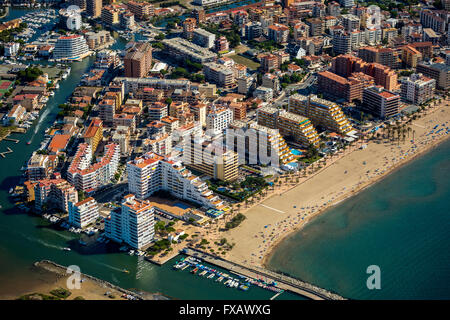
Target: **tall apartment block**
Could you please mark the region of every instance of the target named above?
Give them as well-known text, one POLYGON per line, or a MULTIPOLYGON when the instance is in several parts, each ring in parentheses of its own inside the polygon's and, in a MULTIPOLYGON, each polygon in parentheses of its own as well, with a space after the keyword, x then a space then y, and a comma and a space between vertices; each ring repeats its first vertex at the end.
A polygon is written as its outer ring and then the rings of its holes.
POLYGON ((183 25, 183 38, 188 39, 192 39, 194 31, 196 27, 196 23, 197 23, 195 18, 188 18, 184 20, 183 25))
POLYGON ((151 69, 152 63, 152 48, 150 43, 134 43, 133 47, 129 48, 124 58, 125 74, 126 77, 137 78, 141 78, 146 76, 151 69))
POLYGON ((98 205, 95 199, 91 197, 89 197, 77 203, 69 202, 69 217, 68 222, 72 225, 77 228, 84 228, 91 224, 95 222, 99 215, 98 205))
POLYGON ((228 134, 226 143, 228 148, 235 151, 238 155, 240 163, 253 164, 275 165, 272 160, 274 156, 280 164, 286 164, 294 160, 294 158, 286 142, 279 132, 278 130, 260 125, 254 122, 248 123, 236 120, 229 127, 235 131, 233 131, 234 136, 233 139, 228 138, 228 134))
POLYGON ((146 2, 130 1, 125 4, 128 8, 128 10, 132 12, 138 19, 142 20, 146 17, 149 17, 154 15, 154 6, 151 4, 146 2))
POLYGON ((193 202, 206 207, 219 209, 224 207, 223 201, 219 197, 214 195, 205 182, 198 177, 194 175, 179 161, 166 160, 163 156, 158 155, 152 152, 148 152, 141 157, 139 157, 127 163, 128 181, 128 187, 130 192, 140 199, 144 199, 151 196, 155 192, 159 190, 164 190, 169 192, 175 197, 193 202))
POLYGON ((338 105, 330 101, 319 98, 315 95, 311 95, 307 97, 297 94, 296 94, 289 97, 289 104, 288 111, 297 114, 304 116, 310 119, 315 126, 321 126, 326 129, 335 132, 345 135, 346 134, 353 130, 352 126, 338 105))
POLYGON ((206 119, 206 128, 210 130, 212 130, 218 133, 222 132, 223 130, 227 128, 229 124, 233 121, 234 114, 232 110, 228 108, 220 107, 215 107, 207 114, 206 119))
POLYGON ((206 80, 210 82, 214 83, 220 87, 231 88, 235 83, 235 78, 234 73, 232 69, 222 64, 217 63, 213 62, 203 64, 203 71, 205 75, 206 80))
POLYGON ((395 115, 399 113, 399 108, 400 96, 392 92, 387 90, 380 86, 373 86, 364 89, 363 94, 363 103, 367 110, 377 117, 384 119, 395 115))
POLYGON ((94 18, 101 16, 102 4, 102 0, 86 0, 86 11, 88 16, 94 18))
POLYGON ((424 103, 433 98, 436 84, 436 80, 424 76, 420 74, 412 74, 409 78, 405 78, 401 80, 401 98, 417 105, 424 103))
POLYGON ((217 142, 211 139, 207 139, 204 137, 197 138, 191 137, 185 144, 183 150, 183 161, 189 168, 203 173, 212 178, 224 181, 232 181, 238 179, 238 156, 232 149, 228 149, 222 145, 222 142, 217 142))
POLYGON ((319 137, 317 132, 308 118, 283 110, 271 107, 260 107, 257 112, 257 121, 259 125, 265 126, 274 129, 278 129, 281 135, 291 138, 296 142, 306 147, 311 144, 317 146, 319 142, 319 137))
POLYGON ((35 199, 35 207, 36 211, 40 212, 44 211, 46 207, 48 208, 55 207, 63 211, 68 212, 69 202, 78 202, 78 195, 77 191, 74 186, 67 181, 63 179, 46 179, 42 180, 39 180, 34 187, 35 199))
POLYGON ((112 240, 119 243, 124 243, 135 249, 142 249, 147 246, 153 241, 154 235, 154 210, 149 201, 136 199, 133 194, 125 196, 120 209, 118 209, 111 211, 111 215, 105 220, 105 228, 106 236, 112 240))
POLYGON ((83 143, 78 145, 77 151, 67 171, 67 180, 78 189, 88 193, 97 190, 97 189, 110 183, 118 167, 120 156, 120 146, 116 144, 112 143, 105 146, 104 154, 105 155, 92 165, 92 157, 93 157, 90 145, 83 143))

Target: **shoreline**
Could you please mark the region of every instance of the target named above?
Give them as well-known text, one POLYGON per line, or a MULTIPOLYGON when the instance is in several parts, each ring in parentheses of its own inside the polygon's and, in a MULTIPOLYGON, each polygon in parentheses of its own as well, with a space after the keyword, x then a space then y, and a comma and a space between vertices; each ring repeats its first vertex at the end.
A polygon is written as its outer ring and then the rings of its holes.
POLYGON ((402 161, 388 171, 379 176, 375 178, 371 181, 360 187, 356 190, 350 192, 346 195, 336 201, 332 203, 328 206, 320 210, 309 216, 307 220, 301 225, 290 230, 286 233, 279 237, 271 246, 266 254, 265 254, 261 263, 262 267, 274 271, 270 269, 268 263, 276 250, 282 242, 290 236, 306 227, 311 221, 328 210, 351 198, 355 196, 374 185, 380 182, 395 172, 411 162, 427 154, 449 139, 450 138, 449 134, 441 139, 436 141, 432 144, 422 149, 412 156, 402 161))
POLYGON ((434 125, 441 124, 447 127, 450 120, 450 113, 447 105, 448 101, 444 99, 441 103, 437 103, 425 111, 420 118, 412 121, 408 126, 412 128, 414 140, 409 138, 399 142, 386 139, 380 139, 376 141, 358 142, 357 146, 334 159, 328 159, 329 163, 297 183, 288 183, 272 191, 263 199, 240 211, 246 215, 247 219, 238 227, 222 234, 236 243, 236 247, 225 255, 227 259, 243 264, 253 265, 269 269, 268 263, 274 252, 282 240, 300 230, 314 218, 328 209, 355 195, 378 182, 413 160, 429 152, 447 140, 449 136, 445 131, 438 134, 433 134, 429 137, 434 125), (365 143, 368 147, 360 150, 358 146, 365 143))
POLYGON ((68 282, 72 283, 71 274, 67 272, 67 267, 50 260, 41 260, 33 263, 25 276, 25 281, 20 285, 14 287, 14 290, 8 290, 7 292, 0 294, 0 299, 11 300, 22 299, 26 296, 28 300, 42 300, 39 295, 49 296, 53 290, 61 288, 70 292, 70 296, 62 300, 73 300, 81 297, 85 300, 168 300, 168 298, 162 294, 158 293, 151 293, 138 290, 134 291, 128 290, 96 277, 84 273, 80 273, 81 284, 79 288, 68 288, 68 282))

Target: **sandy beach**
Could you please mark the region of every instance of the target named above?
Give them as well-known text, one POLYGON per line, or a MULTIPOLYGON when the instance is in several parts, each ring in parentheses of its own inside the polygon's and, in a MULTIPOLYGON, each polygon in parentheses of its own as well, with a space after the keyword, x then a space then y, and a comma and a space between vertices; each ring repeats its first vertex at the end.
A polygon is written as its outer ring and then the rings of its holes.
POLYGON ((283 181, 282 185, 269 192, 267 197, 262 201, 246 207, 242 205, 240 212, 245 213, 246 219, 238 227, 225 232, 220 232, 220 236, 235 244, 234 248, 226 254, 225 258, 239 263, 256 266, 264 266, 271 252, 282 239, 294 231, 299 230, 315 216, 332 206, 355 194, 381 179, 391 172, 419 155, 426 152, 447 138, 446 128, 450 125, 450 108, 446 106, 448 99, 440 104, 426 110, 421 118, 413 121, 408 126, 412 128, 404 141, 390 141, 381 138, 376 141, 369 141, 366 148, 360 149, 361 143, 356 144, 353 148, 343 151, 341 155, 328 159, 326 165, 314 173, 304 177, 299 174, 300 179, 299 183, 283 181), (438 135, 434 132, 442 128, 438 135), (436 125, 440 126, 433 130, 436 125))
POLYGON ((38 294, 51 295, 51 291, 57 289, 62 288, 70 291, 71 295, 64 300, 82 299, 87 300, 129 300, 123 294, 132 295, 138 299, 153 300, 158 300, 160 299, 167 300, 167 298, 159 294, 155 294, 144 292, 135 293, 118 287, 108 282, 83 274, 81 276, 82 282, 79 288, 67 288, 67 281, 70 275, 66 271, 66 267, 61 266, 49 261, 44 260, 35 263, 26 274, 17 275, 20 279, 13 278, 7 281, 2 281, 5 286, 0 292, 0 300, 13 300, 23 296, 33 294, 34 297, 38 297, 38 294))

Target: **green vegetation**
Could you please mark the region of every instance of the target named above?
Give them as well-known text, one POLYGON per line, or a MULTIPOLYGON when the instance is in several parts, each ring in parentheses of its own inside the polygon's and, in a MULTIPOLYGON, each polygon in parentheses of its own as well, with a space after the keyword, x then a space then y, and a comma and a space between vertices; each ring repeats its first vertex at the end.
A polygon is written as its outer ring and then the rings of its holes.
POLYGON ((251 40, 247 42, 252 46, 259 49, 267 51, 271 51, 284 48, 283 47, 283 46, 278 44, 273 40, 269 40, 261 42, 258 42, 254 40, 251 40))
POLYGON ((61 299, 52 295, 48 295, 40 293, 30 293, 32 294, 27 294, 19 297, 17 300, 59 300, 61 299))
POLYGON ((19 71, 18 74, 17 74, 20 81, 31 82, 35 80, 41 75, 43 74, 43 71, 36 67, 29 67, 24 70, 19 71))
POLYGON ((284 89, 285 88, 290 84, 298 83, 299 82, 303 79, 304 75, 303 74, 293 73, 292 75, 286 74, 282 76, 281 81, 281 85, 284 89))
POLYGON ((147 252, 151 255, 153 256, 164 250, 166 250, 170 249, 171 243, 170 241, 166 239, 161 239, 163 240, 156 241, 154 244, 154 245, 147 249, 147 252))
POLYGON ((78 296, 73 299, 74 300, 85 300, 85 298, 81 296, 78 296))
POLYGON ((239 201, 243 201, 256 194, 257 193, 261 192, 261 190, 268 186, 268 184, 263 177, 257 177, 247 176, 245 180, 238 183, 230 183, 230 182, 212 179, 207 182, 211 190, 219 194, 221 194, 236 200, 239 201), (217 189, 220 187, 225 187, 228 189, 224 191, 217 189))
POLYGON ((255 70, 259 68, 260 67, 260 63, 256 62, 241 55, 235 54, 237 55, 228 56, 232 59, 237 63, 247 66, 250 69, 255 70))
POLYGON ((226 229, 231 229, 236 227, 240 225, 240 223, 246 219, 246 218, 243 214, 239 213, 236 216, 231 219, 231 221, 226 223, 225 226, 226 229))
POLYGON ((14 35, 23 32, 27 26, 27 24, 22 22, 23 23, 20 23, 19 27, 8 30, 3 30, 5 31, 0 32, 0 42, 4 42, 5 43, 14 41, 14 35))
POLYGON ((59 298, 64 299, 65 299, 71 295, 71 292, 69 290, 62 288, 57 288, 59 289, 55 289, 49 292, 51 293, 51 294, 59 298))

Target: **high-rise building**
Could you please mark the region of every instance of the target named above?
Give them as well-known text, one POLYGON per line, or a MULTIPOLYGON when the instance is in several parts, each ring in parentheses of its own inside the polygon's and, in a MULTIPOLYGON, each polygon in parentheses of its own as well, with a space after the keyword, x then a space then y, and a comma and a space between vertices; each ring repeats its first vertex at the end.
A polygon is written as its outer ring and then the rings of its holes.
POLYGON ((387 48, 365 47, 361 47, 358 52, 358 57, 367 62, 371 63, 373 62, 378 63, 393 69, 397 68, 398 64, 398 55, 395 49, 387 48))
POLYGON ((228 138, 228 134, 226 143, 228 148, 237 152, 239 159, 239 163, 254 164, 275 165, 274 161, 285 164, 295 160, 286 142, 279 132, 278 130, 266 127, 253 122, 251 123, 235 120, 229 127, 234 130, 233 132, 234 135, 233 139, 228 138))
POLYGON ((214 195, 205 182, 198 177, 194 175, 183 165, 181 161, 175 161, 167 160, 163 157, 152 152, 148 152, 141 157, 139 157, 127 163, 128 181, 128 187, 130 192, 140 199, 144 199, 150 196, 156 191, 163 190, 170 192, 175 197, 193 202, 205 207, 218 209, 223 207, 223 202, 219 197, 214 195))
POLYGON ((105 220, 105 233, 107 237, 116 242, 120 243, 124 243, 135 249, 142 249, 147 246, 153 241, 154 235, 154 209, 150 202, 151 201, 136 199, 133 193, 125 196, 120 209, 118 209, 111 211, 111 215, 105 220))
POLYGON ((214 131, 218 133, 221 132, 228 127, 229 123, 233 122, 233 111, 228 108, 214 107, 213 108, 207 115, 206 120, 206 128, 214 131))
POLYGON ((53 52, 53 58, 56 60, 80 60, 85 57, 89 54, 89 48, 87 44, 86 39, 81 35, 70 35, 64 36, 59 37, 55 45, 53 52))
POLYGON ((95 199, 91 197, 89 197, 77 203, 69 202, 69 218, 68 220, 70 224, 77 228, 84 228, 93 223, 94 223, 99 216, 98 205, 95 199))
POLYGON ((259 125, 265 126, 274 129, 278 129, 281 135, 294 141, 306 147, 310 145, 318 146, 319 142, 319 137, 311 122, 308 118, 283 110, 271 107, 262 107, 257 110, 257 121, 259 125))
POLYGON ((221 36, 215 40, 215 51, 219 53, 222 52, 228 51, 229 49, 229 43, 225 36, 221 36))
POLYGON ((350 53, 352 49, 352 42, 351 35, 349 32, 343 31, 337 31, 333 33, 332 43, 333 51, 336 54, 343 54, 350 53))
POLYGON ((147 2, 130 1, 126 3, 128 10, 129 10, 135 15, 137 19, 142 20, 146 18, 148 19, 150 17, 154 15, 154 6, 151 4, 147 2))
POLYGON ((95 152, 100 142, 102 141, 103 137, 103 124, 101 120, 97 118, 95 118, 91 120, 91 121, 83 136, 84 142, 91 146, 92 153, 96 153, 95 152))
POLYGON ((96 18, 101 16, 102 4, 102 0, 86 0, 86 12, 88 16, 92 18, 96 18))
POLYGON ((307 97, 297 94, 296 94, 289 97, 289 102, 288 111, 309 118, 315 126, 320 126, 330 131, 345 135, 353 130, 352 126, 340 108, 337 104, 327 100, 319 98, 315 95, 311 95, 307 97))
POLYGON ((362 90, 363 88, 361 82, 355 79, 347 79, 336 74, 332 73, 328 71, 322 71, 317 74, 318 82, 318 86, 319 92, 338 98, 342 98, 349 102, 356 100, 362 100, 362 90))
POLYGON ((105 146, 104 155, 93 164, 92 163, 93 156, 90 145, 82 143, 78 145, 77 152, 73 158, 67 171, 67 180, 78 189, 88 193, 92 192, 103 186, 110 184, 118 167, 120 156, 120 146, 116 144, 112 143, 105 146))
POLYGON ((289 29, 287 26, 279 24, 273 24, 268 27, 268 34, 269 40, 272 40, 276 42, 276 43, 283 44, 287 43, 289 34, 289 29))
POLYGON ((363 104, 368 111, 377 117, 383 119, 388 118, 395 115, 399 113, 399 107, 400 97, 399 95, 387 90, 380 86, 373 86, 364 89, 363 94, 363 104))
POLYGON ((193 42, 198 45, 209 49, 213 47, 214 47, 215 39, 215 34, 209 32, 203 29, 198 28, 194 30, 193 35, 193 42))
POLYGON ((202 23, 206 21, 206 17, 205 10, 203 9, 198 9, 196 8, 192 10, 192 17, 196 19, 197 25, 202 23))
POLYGON ((401 98, 414 104, 419 105, 426 102, 434 97, 434 93, 436 84, 436 80, 424 76, 420 74, 413 74, 408 78, 401 79, 401 98))
POLYGON ((78 194, 76 189, 70 183, 63 179, 45 179, 43 180, 39 180, 34 187, 35 199, 35 207, 36 211, 41 212, 53 207, 57 208, 66 212, 68 212, 69 202, 78 202, 78 194))
POLYGON ((235 85, 235 80, 234 73, 232 69, 222 64, 217 63, 213 62, 203 64, 203 71, 205 75, 206 81, 214 83, 219 87, 230 88, 235 85))
POLYGON ((128 49, 124 59, 125 75, 126 77, 137 78, 141 78, 146 76, 151 69, 152 65, 152 48, 150 44, 143 42, 133 43, 132 47, 128 49))
POLYGON ((208 138, 202 137, 190 137, 192 138, 187 140, 183 147, 183 162, 188 167, 192 169, 203 173, 212 178, 224 181, 232 181, 238 179, 238 156, 234 151, 223 146, 222 141, 218 142, 208 138))
POLYGON ((184 20, 183 25, 183 37, 186 39, 192 39, 194 30, 196 26, 196 19, 192 18, 188 18, 184 20))
POLYGON ((275 70, 279 68, 279 61, 277 56, 273 54, 266 54, 261 57, 261 68, 263 72, 271 72, 271 70, 275 70))
POLYGON ((417 72, 422 74, 428 77, 436 80, 436 87, 443 90, 448 90, 450 87, 450 66, 443 63, 425 64, 427 63, 419 63, 416 68, 417 72))

